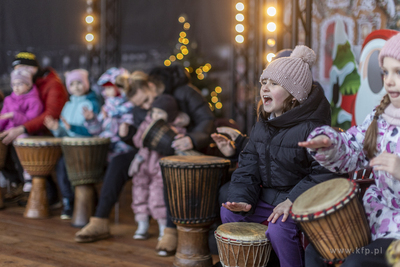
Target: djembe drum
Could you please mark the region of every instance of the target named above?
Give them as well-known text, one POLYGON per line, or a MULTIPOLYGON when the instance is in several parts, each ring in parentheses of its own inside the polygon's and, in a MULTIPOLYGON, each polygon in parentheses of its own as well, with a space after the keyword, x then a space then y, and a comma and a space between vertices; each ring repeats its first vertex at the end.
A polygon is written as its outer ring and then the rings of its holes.
POLYGON ((231 267, 263 267, 267 266, 272 248, 270 241, 266 237, 265 233, 269 227, 265 225, 256 223, 240 222, 221 224, 214 233, 217 243, 220 261, 222 266, 231 267))
POLYGON ((293 219, 298 222, 310 241, 327 263, 340 265, 346 257, 353 253, 355 249, 369 244, 370 240, 370 230, 363 207, 357 196, 358 187, 355 182, 342 178, 337 178, 319 184, 309 189, 298 197, 294 202, 290 212, 293 219))
POLYGON ((101 182, 102 180, 106 164, 108 149, 109 149, 110 139, 106 138, 91 137, 85 138, 71 138, 67 137, 62 139, 61 145, 64 155, 68 177, 71 184, 75 189, 75 195, 73 216, 71 222, 72 226, 77 227, 82 227, 88 223, 90 217, 93 213, 95 209, 96 193, 95 184, 101 182))
POLYGON ((144 147, 148 147, 150 150, 154 150, 161 154, 167 156, 172 155, 176 152, 171 146, 174 139, 177 134, 172 130, 164 120, 160 119, 159 120, 153 121, 147 128, 143 134, 142 138, 144 147))
POLYGON ((208 245, 208 237, 209 227, 215 220, 219 213, 219 208, 217 203, 218 191, 220 187, 228 178, 228 170, 230 165, 230 161, 222 158, 207 156, 169 156, 161 159, 160 164, 164 180, 164 185, 168 195, 168 202, 171 213, 171 219, 177 225, 178 235, 178 244, 177 251, 175 255, 174 266, 212 266, 212 260, 208 245))
POLYGON ((24 214, 24 217, 37 219, 49 217, 49 210, 46 189, 46 177, 50 175, 62 153, 61 148, 61 138, 45 137, 30 137, 28 138, 24 138, 16 139, 13 143, 22 166, 32 177, 32 186, 24 214))

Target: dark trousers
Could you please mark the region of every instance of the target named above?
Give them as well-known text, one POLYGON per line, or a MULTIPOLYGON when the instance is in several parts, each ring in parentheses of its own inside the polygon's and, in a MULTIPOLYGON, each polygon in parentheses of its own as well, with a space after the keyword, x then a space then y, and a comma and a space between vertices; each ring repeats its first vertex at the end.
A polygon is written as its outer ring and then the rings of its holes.
MULTIPOLYGON (((364 247, 357 249, 353 254, 346 258, 344 262, 340 267, 364 267, 369 266, 380 267, 384 267, 388 266, 386 262, 385 255, 386 251, 388 247, 394 239, 377 239, 368 245, 364 247)), ((312 244, 307 246, 305 253, 305 263, 307 267, 326 267, 331 266, 324 262, 320 255, 316 250, 312 244)))
POLYGON ((23 173, 23 169, 18 157, 15 149, 13 145, 9 145, 8 147, 8 151, 6 156, 6 160, 4 168, 1 170, 6 179, 10 181, 12 183, 21 184, 19 183, 24 183, 23 173))
POLYGON ((74 191, 69 180, 67 173, 64 156, 62 156, 57 163, 56 167, 57 179, 57 180, 62 197, 62 198, 66 198, 71 201, 75 200, 74 199, 74 191))
POLYGON ((128 170, 131 163, 134 157, 137 152, 137 149, 115 156, 111 161, 108 166, 103 180, 103 184, 101 190, 99 202, 95 213, 95 217, 104 218, 108 218, 115 203, 118 202, 121 193, 126 182, 132 178, 128 174, 128 170))

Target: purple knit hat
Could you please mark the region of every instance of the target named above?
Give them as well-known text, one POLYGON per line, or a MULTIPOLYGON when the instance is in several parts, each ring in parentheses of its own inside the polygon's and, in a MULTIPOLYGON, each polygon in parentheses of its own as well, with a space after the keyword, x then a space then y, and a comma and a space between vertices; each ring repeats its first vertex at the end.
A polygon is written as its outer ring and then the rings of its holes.
POLYGON ((11 87, 14 80, 20 80, 25 84, 27 84, 29 88, 32 87, 33 83, 32 75, 31 72, 28 71, 27 68, 21 66, 17 69, 13 70, 11 73, 11 87))
POLYGON ((398 34, 393 36, 388 40, 386 42, 382 48, 379 55, 379 62, 381 68, 382 66, 384 57, 390 57, 400 61, 400 33, 398 34))
POLYGON ((76 69, 65 73, 65 81, 68 92, 71 94, 70 87, 71 82, 74 81, 80 81, 83 85, 85 92, 89 91, 90 87, 88 77, 88 71, 84 69, 76 69))
POLYGON ((271 62, 263 72, 260 78, 260 82, 265 79, 270 79, 278 83, 301 103, 302 103, 307 99, 312 87, 313 78, 312 77, 311 68, 316 60, 316 56, 313 50, 304 45, 300 45, 295 47, 295 48, 289 57, 282 57, 271 62))

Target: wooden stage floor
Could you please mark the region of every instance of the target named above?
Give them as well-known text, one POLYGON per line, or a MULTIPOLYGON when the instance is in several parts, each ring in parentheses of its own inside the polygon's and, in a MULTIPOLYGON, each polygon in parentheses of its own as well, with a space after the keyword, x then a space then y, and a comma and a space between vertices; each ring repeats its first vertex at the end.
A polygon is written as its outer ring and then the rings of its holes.
MULTIPOLYGON (((175 257, 160 257, 156 255, 155 250, 158 234, 158 226, 156 221, 152 220, 149 232, 151 236, 148 240, 134 240, 132 237, 136 229, 134 218, 130 205, 131 201, 130 194, 130 183, 125 186, 121 199, 119 221, 116 225, 114 221, 114 214, 110 217, 112 238, 92 243, 74 243, 74 234, 80 229, 70 226, 70 221, 62 220, 59 217, 61 209, 52 211, 52 216, 48 219, 35 220, 23 218, 24 209, 16 204, 6 203, 6 209, 0 211, 0 266, 27 266, 32 267, 63 266, 80 267, 117 266, 121 267, 128 266, 142 267, 147 266, 171 266, 175 257)), ((218 256, 213 254, 213 262, 218 262, 218 256)))

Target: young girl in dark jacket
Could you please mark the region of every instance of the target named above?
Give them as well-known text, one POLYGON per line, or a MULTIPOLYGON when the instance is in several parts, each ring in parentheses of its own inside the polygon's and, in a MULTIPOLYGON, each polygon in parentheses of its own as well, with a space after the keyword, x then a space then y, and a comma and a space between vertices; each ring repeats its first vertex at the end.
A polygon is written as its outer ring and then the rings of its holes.
POLYGON ((259 108, 259 120, 252 129, 249 141, 239 158, 239 168, 233 173, 228 195, 228 201, 221 206, 221 219, 223 223, 234 222, 256 222, 261 223, 267 220, 270 222, 266 235, 279 259, 281 266, 304 266, 304 253, 298 235, 299 230, 295 222, 289 217, 289 210, 292 204, 297 197, 311 187, 319 183, 337 176, 319 165, 307 152, 304 148, 298 147, 298 142, 305 139, 316 125, 330 125, 330 107, 321 88, 312 85, 312 75, 310 69, 316 58, 315 53, 306 46, 297 46, 291 56, 278 59, 269 64, 260 77, 261 88, 260 93, 262 104, 259 108))

